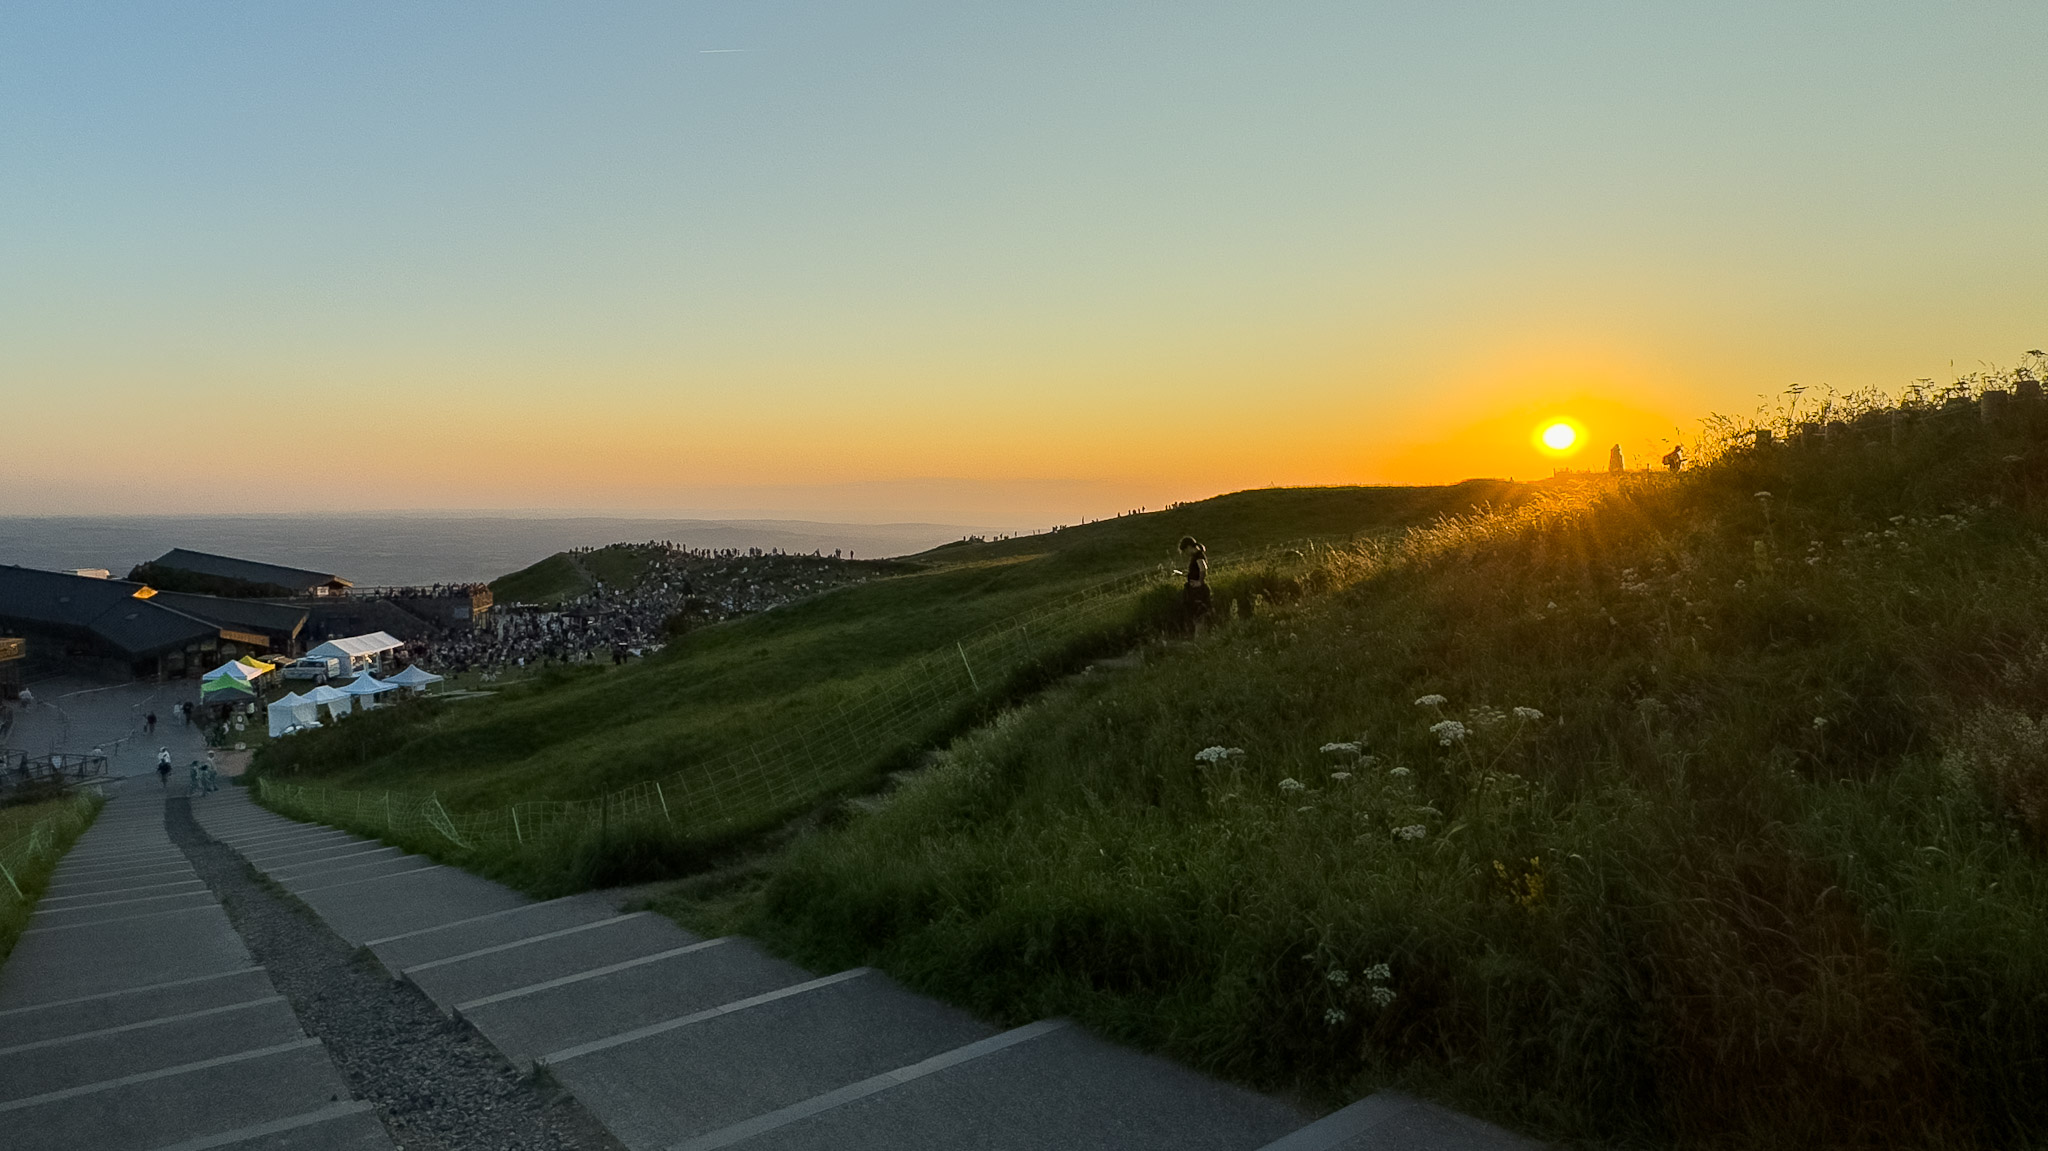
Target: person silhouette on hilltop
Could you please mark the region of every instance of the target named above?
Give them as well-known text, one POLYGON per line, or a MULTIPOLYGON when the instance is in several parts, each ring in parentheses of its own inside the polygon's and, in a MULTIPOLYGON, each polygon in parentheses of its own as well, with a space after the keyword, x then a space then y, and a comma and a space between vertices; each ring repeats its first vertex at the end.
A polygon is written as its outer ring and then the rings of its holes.
POLYGON ((1685 463, 1682 445, 1674 445, 1672 449, 1660 460, 1672 474, 1677 474, 1682 470, 1685 463))
POLYGON ((1209 617, 1213 597, 1207 581, 1208 566, 1205 547, 1191 536, 1184 536, 1179 545, 1179 550, 1188 554, 1183 595, 1183 605, 1188 629, 1191 633, 1209 617))
POLYGON ((1611 446, 1607 469, 1610 474, 1621 474, 1625 469, 1622 447, 1618 443, 1611 446))

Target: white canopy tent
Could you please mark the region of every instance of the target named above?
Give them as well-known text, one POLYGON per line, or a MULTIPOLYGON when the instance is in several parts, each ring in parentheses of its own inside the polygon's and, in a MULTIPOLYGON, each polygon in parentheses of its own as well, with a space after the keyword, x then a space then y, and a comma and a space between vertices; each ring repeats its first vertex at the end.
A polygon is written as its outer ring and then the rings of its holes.
POLYGON ((224 677, 231 677, 246 683, 252 682, 264 673, 236 659, 228 662, 202 675, 202 682, 207 682, 224 677))
POLYGON ((345 692, 327 685, 321 685, 300 697, 303 702, 315 705, 317 714, 317 707, 323 705, 327 707, 330 717, 335 719, 352 712, 356 697, 345 692))
POLYGON ((380 658, 404 646, 404 641, 378 630, 377 632, 327 641, 309 650, 305 655, 312 658, 333 658, 341 660, 345 669, 352 672, 374 665, 380 658))
POLYGON ((364 709, 374 708, 374 697, 385 692, 401 690, 399 685, 377 679, 370 672, 365 672, 356 679, 339 689, 342 693, 357 698, 364 709))
POLYGON ((293 694, 288 694, 268 704, 268 717, 269 733, 273 738, 305 726, 318 724, 318 707, 308 698, 293 694))
POLYGON ((383 682, 411 688, 417 691, 423 691, 427 685, 443 681, 445 677, 430 672, 415 664, 388 678, 383 682))

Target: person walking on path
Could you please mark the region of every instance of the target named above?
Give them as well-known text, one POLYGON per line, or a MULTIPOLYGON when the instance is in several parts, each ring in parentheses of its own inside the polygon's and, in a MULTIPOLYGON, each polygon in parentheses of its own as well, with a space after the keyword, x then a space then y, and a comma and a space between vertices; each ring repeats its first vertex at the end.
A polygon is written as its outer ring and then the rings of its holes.
POLYGON ((167 792, 168 786, 168 780, 173 770, 172 759, 167 747, 160 747, 159 754, 156 766, 156 771, 159 776, 162 789, 167 792))
POLYGON ((188 798, 204 794, 202 775, 202 766, 199 760, 195 759, 190 762, 188 770, 188 798))
POLYGON ((157 715, 152 711, 145 714, 144 721, 146 735, 153 735, 157 720, 157 715))
POLYGON ((1206 578, 1208 569, 1205 547, 1191 536, 1183 536, 1178 549, 1188 555, 1183 594, 1183 605, 1188 630, 1191 634, 1208 618, 1212 604, 1212 594, 1206 578))

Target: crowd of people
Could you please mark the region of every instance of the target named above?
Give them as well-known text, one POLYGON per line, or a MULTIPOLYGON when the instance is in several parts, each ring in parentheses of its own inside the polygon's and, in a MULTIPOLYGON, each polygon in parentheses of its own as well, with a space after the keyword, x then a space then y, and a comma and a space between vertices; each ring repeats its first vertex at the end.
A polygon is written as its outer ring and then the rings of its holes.
MULTIPOLYGON (((597 580, 587 593, 550 605, 497 604, 476 629, 460 628, 408 643, 411 659, 441 673, 492 672, 537 664, 582 662, 595 659, 617 662, 658 649, 668 638, 690 628, 772 608, 839 586, 872 578, 883 565, 824 555, 790 555, 758 549, 703 550, 680 547, 664 540, 630 545, 638 564, 589 566, 638 567, 637 576, 614 585, 597 580)), ((601 548, 570 553, 581 562, 601 548)))

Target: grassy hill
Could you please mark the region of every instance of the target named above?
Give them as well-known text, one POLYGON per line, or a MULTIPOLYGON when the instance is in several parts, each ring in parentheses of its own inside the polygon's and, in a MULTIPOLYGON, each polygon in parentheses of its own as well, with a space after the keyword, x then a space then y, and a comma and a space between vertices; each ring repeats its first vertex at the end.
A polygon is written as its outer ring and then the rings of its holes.
MULTIPOLYGON (((691 631, 654 658, 619 668, 563 668, 486 700, 388 709, 267 746, 257 758, 259 776, 345 788, 431 792, 450 810, 496 810, 521 802, 582 799, 645 781, 690 777, 800 726, 817 724, 883 694, 917 661, 999 621, 1038 609, 1115 577, 1168 564, 1182 533, 1202 536, 1221 560, 1311 536, 1339 541, 1526 498, 1528 487, 1483 481, 1451 487, 1302 489, 1249 492, 1021 539, 952 545, 914 558, 905 573, 833 591, 774 611, 691 631)), ((876 737, 850 746, 840 779, 869 779, 973 717, 972 709, 922 707, 876 737)), ((557 557, 493 585, 505 596, 573 595, 591 554, 557 557)), ((750 809, 750 830, 807 805, 817 798, 796 787, 750 809)), ((529 880, 541 886, 571 882, 565 873, 529 880)), ((1088 640, 1087 635, 1061 635, 1059 645, 1088 640)))
MULTIPOLYGON (((1324 593, 1150 652, 1142 668, 1066 681, 955 741, 941 762, 775 853, 680 885, 660 906, 706 931, 744 930, 819 968, 868 963, 1003 1022, 1069 1014, 1113 1035, 1252 1084, 1336 1102, 1398 1084, 1566 1143, 1619 1147, 2033 1147, 2048 1126, 2048 414, 2037 402, 1988 427, 1968 401, 1873 411, 1803 443, 1737 451, 1687 476, 1562 484, 1502 512, 1344 550, 1320 561, 1324 593)), ((1019 560, 1031 540, 977 547, 987 578, 1065 559, 1019 560)))

